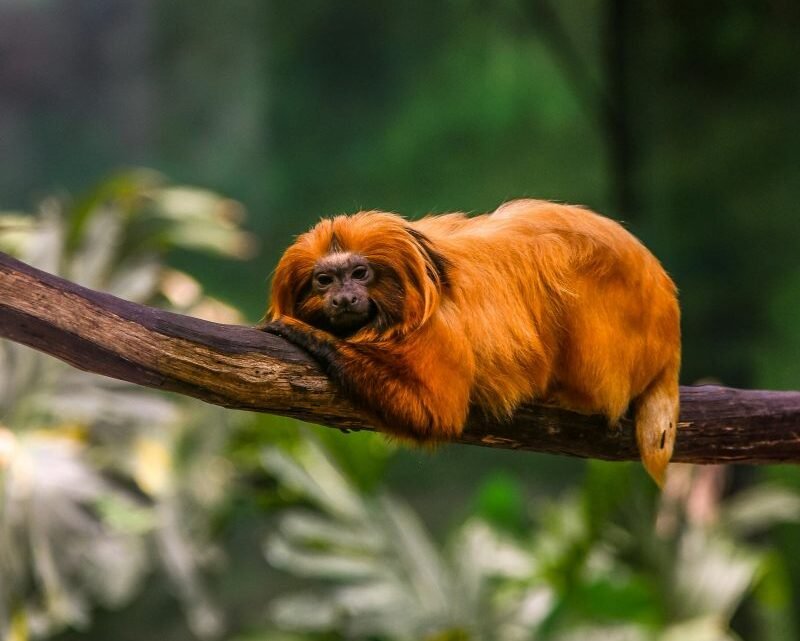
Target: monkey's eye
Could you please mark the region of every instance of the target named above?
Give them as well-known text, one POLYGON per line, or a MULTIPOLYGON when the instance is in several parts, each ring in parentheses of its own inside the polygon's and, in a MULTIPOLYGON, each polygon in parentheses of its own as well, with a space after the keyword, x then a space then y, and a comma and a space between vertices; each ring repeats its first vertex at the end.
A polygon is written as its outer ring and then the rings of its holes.
POLYGON ((333 279, 330 275, 323 273, 315 275, 315 279, 317 286, 323 288, 327 287, 333 283, 333 279))
POLYGON ((364 266, 357 266, 351 273, 352 277, 357 280, 364 280, 368 277, 369 273, 368 269, 364 266))

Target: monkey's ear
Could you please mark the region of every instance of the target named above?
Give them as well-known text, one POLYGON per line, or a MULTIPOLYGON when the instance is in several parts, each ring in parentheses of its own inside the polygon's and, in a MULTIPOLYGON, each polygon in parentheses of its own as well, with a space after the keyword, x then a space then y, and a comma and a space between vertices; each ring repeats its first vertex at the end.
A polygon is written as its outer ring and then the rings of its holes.
POLYGON ((427 236, 415 228, 407 227, 407 231, 415 241, 419 247, 425 259, 427 276, 440 288, 448 285, 448 272, 451 266, 449 261, 445 256, 435 249, 433 244, 427 236))
POLYGON ((280 278, 277 268, 272 280, 270 303, 264 321, 267 322, 274 320, 282 316, 292 316, 293 305, 291 295, 292 288, 286 275, 280 278))
POLYGON ((295 317, 298 300, 302 295, 304 289, 310 281, 313 269, 307 257, 295 250, 296 245, 288 249, 279 262, 273 275, 270 304, 268 312, 268 318, 275 319, 282 316, 295 317))
POLYGON ((396 252, 403 277, 405 294, 404 317, 400 330, 404 333, 415 330, 425 323, 437 309, 443 289, 448 283, 449 261, 435 248, 435 244, 421 232, 404 224, 404 236, 406 240, 400 242, 401 251, 396 252), (410 239, 411 247, 407 246, 410 239))

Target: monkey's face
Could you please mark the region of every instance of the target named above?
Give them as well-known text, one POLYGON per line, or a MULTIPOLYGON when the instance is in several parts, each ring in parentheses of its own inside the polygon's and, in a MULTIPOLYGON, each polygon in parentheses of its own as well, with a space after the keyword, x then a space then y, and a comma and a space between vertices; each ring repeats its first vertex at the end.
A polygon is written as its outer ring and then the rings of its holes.
POLYGON ((442 288, 446 283, 448 262, 422 233, 413 228, 400 216, 383 212, 372 211, 322 220, 309 231, 299 236, 283 255, 274 274, 269 314, 274 320, 283 316, 292 317, 342 338, 366 341, 402 336, 416 330, 430 317, 438 304, 442 288))
POLYGON ((318 308, 324 316, 325 323, 334 334, 341 336, 349 336, 370 322, 376 311, 370 297, 370 288, 375 278, 374 270, 367 260, 359 255, 346 252, 336 252, 323 257, 314 266, 311 284, 311 296, 317 298, 318 308))

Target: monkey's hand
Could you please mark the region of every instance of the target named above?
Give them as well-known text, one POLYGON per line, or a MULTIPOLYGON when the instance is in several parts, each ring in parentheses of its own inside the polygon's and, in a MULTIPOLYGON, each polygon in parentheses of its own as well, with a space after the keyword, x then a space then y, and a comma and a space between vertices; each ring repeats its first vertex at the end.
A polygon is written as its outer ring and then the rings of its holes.
POLYGON ((283 318, 260 324, 258 329, 282 338, 306 351, 320 366, 325 374, 332 380, 352 398, 358 402, 366 404, 359 389, 355 389, 353 375, 348 371, 350 363, 355 361, 358 357, 354 349, 332 335, 296 319, 288 317, 283 318))
POLYGON ((330 378, 352 398, 360 403, 370 405, 364 398, 362 386, 357 383, 364 376, 376 373, 376 365, 383 364, 375 361, 381 361, 379 351, 363 346, 355 346, 311 325, 290 317, 280 317, 282 318, 258 325, 258 329, 282 338, 306 351, 321 367, 326 375, 330 378))
POLYGON ((257 329, 280 337, 308 352, 323 368, 330 377, 329 369, 336 355, 335 344, 337 339, 331 335, 298 320, 286 317, 259 324, 257 329))
POLYGON ((261 330, 281 337, 303 349, 317 361, 325 373, 345 394, 369 412, 383 429, 398 437, 418 442, 446 440, 460 433, 466 417, 469 397, 469 381, 460 379, 457 367, 433 368, 429 362, 449 364, 447 354, 430 347, 410 352, 390 343, 357 344, 342 340, 293 318, 284 317, 258 326, 261 330), (442 380, 430 381, 438 375, 442 380))

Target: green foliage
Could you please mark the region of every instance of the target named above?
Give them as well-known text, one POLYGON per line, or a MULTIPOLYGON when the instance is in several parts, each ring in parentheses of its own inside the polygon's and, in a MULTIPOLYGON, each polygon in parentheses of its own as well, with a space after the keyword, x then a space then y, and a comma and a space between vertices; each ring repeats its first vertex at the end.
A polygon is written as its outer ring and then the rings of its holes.
POLYGON ((526 509, 523 492, 519 482, 511 476, 506 474, 497 474, 485 480, 476 497, 473 510, 476 515, 497 528, 518 535, 524 532, 527 524, 526 509))
MULTIPOLYGON (((159 566, 168 575, 181 596, 190 624, 201 637, 218 635, 222 614, 212 602, 200 574, 200 551, 213 549, 208 535, 212 511, 222 497, 229 473, 219 455, 229 419, 218 409, 149 392, 130 384, 94 377, 14 343, 3 343, 0 347, 0 481, 3 494, 0 511, 0 635, 15 634, 15 640, 52 635, 65 626, 88 627, 93 606, 120 607, 142 589, 148 570, 159 566)), ((132 172, 115 176, 72 207, 55 198, 46 199, 36 216, 0 215, 0 249, 10 251, 31 264, 129 299, 235 320, 236 312, 202 294, 200 285, 189 276, 165 267, 164 256, 175 247, 236 256, 247 238, 221 210, 233 206, 205 190, 171 186, 151 172, 132 172)))
POLYGON ((720 641, 733 638, 729 623, 744 596, 758 585, 753 605, 760 617, 783 630, 788 630, 787 601, 777 602, 787 589, 779 574, 771 575, 775 555, 745 543, 745 539, 780 522, 800 522, 800 502, 795 494, 777 486, 759 485, 720 504, 716 516, 707 522, 687 511, 688 502, 671 503, 667 496, 658 508, 657 520, 628 509, 639 493, 626 468, 597 464, 581 497, 566 497, 538 508, 539 522, 535 528, 517 528, 514 536, 502 531, 509 525, 491 498, 510 482, 501 478, 490 481, 481 491, 477 505, 490 508, 473 515, 450 534, 444 547, 436 543, 407 505, 383 492, 362 496, 315 440, 305 440, 290 456, 274 448, 264 452, 266 470, 308 505, 286 510, 264 546, 269 563, 313 583, 315 589, 282 595, 271 602, 269 611, 276 628, 308 635, 338 633, 349 639, 398 641, 448 638, 501 641, 523 639, 558 640, 593 638, 670 641, 720 641), (586 509, 599 490, 613 488, 616 493, 597 510, 586 509))
POLYGON ((495 628, 508 629, 513 639, 542 617, 542 607, 532 604, 550 598, 538 586, 526 587, 525 579, 531 571, 530 560, 516 543, 477 520, 461 528, 447 551, 441 552, 410 507, 383 492, 362 497, 315 441, 309 441, 291 458, 274 449, 264 453, 267 470, 302 496, 318 510, 292 509, 283 515, 276 531, 269 536, 265 549, 270 563, 304 577, 324 580, 331 588, 280 596, 270 604, 271 617, 279 627, 306 632, 338 631, 348 638, 423 639, 474 638, 495 628), (487 587, 500 576, 509 579, 503 591, 490 592, 487 587))

